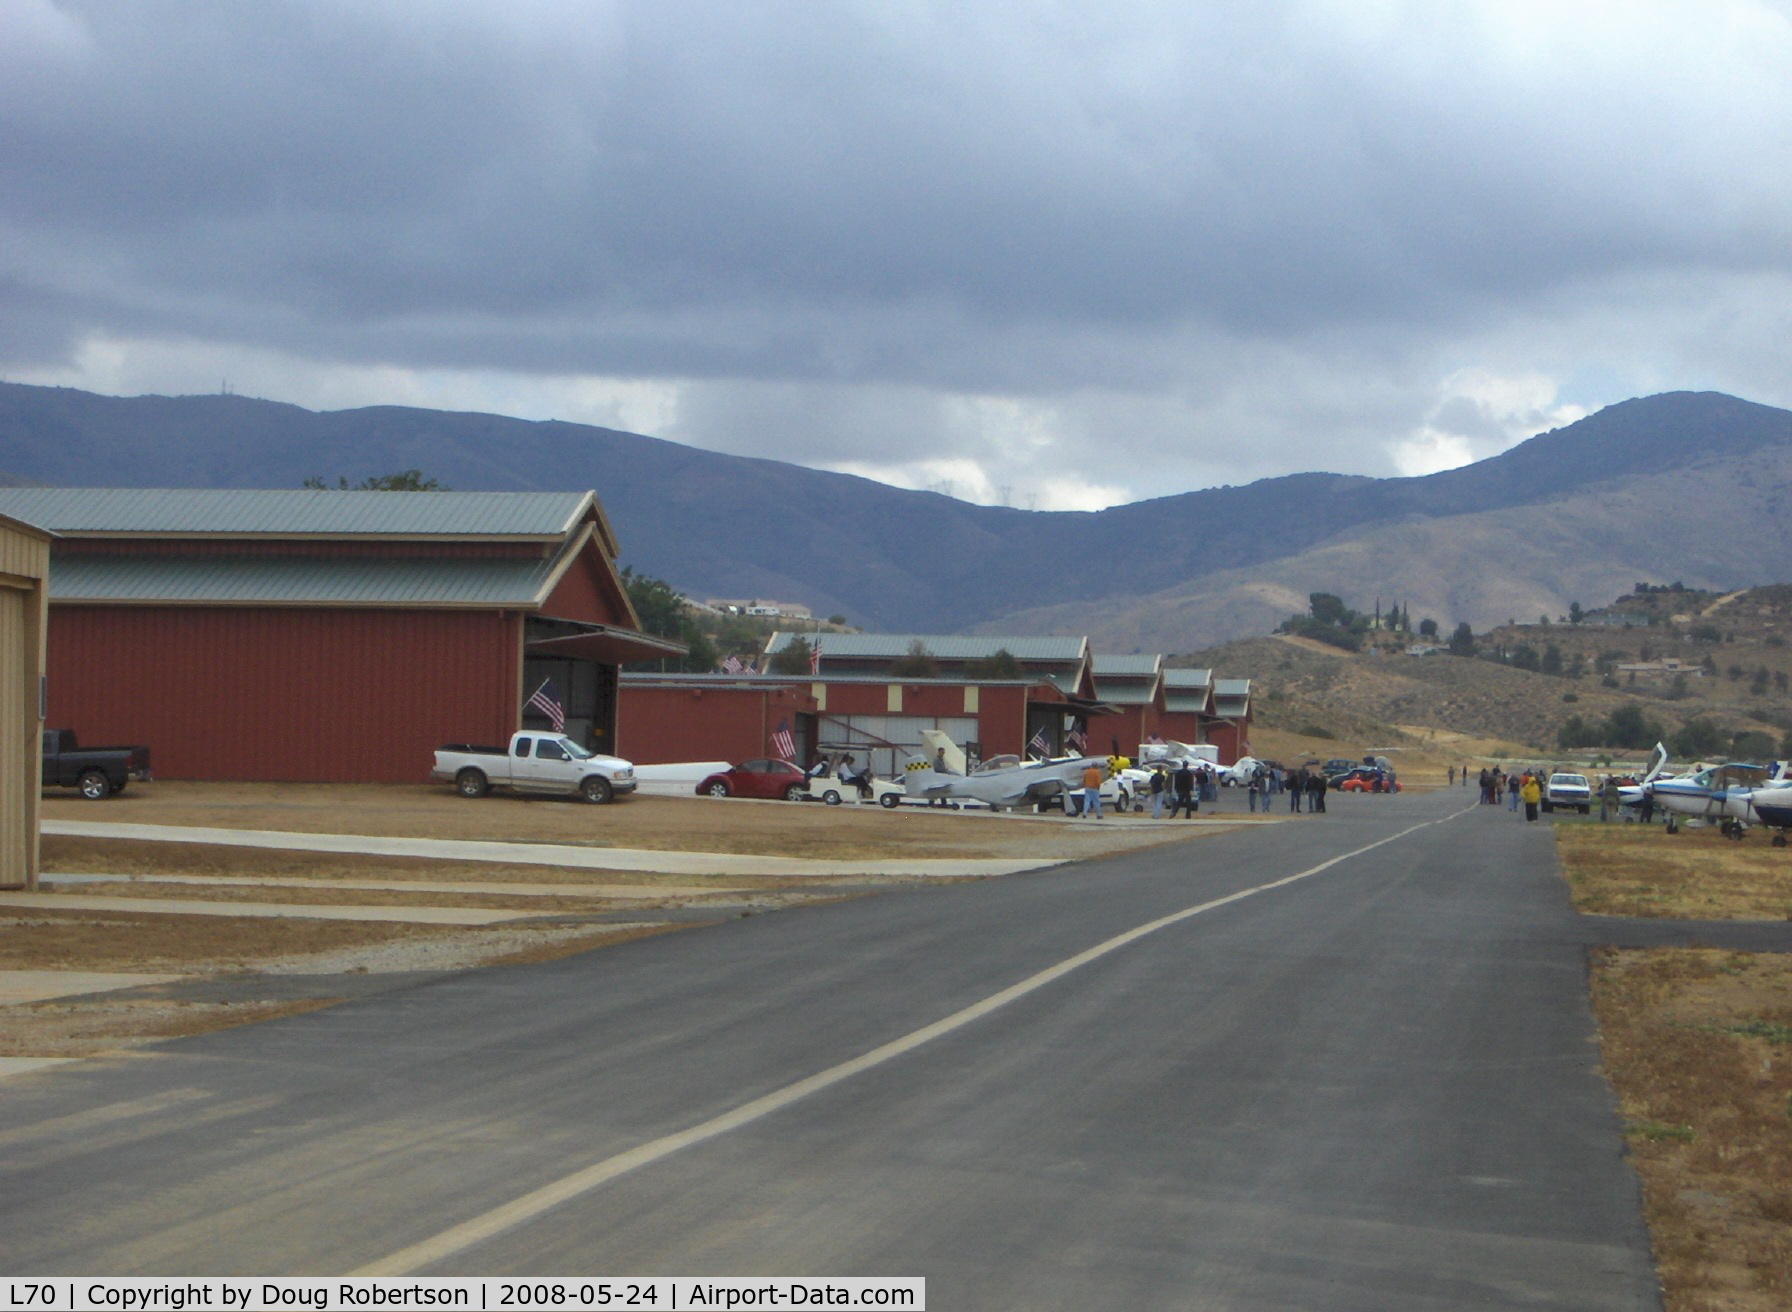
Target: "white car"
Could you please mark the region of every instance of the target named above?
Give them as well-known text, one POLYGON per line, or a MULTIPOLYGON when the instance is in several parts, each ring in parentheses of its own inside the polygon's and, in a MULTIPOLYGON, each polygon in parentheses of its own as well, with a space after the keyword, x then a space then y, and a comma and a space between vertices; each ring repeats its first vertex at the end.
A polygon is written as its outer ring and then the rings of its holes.
POLYGON ((1590 814, 1591 787, 1585 775, 1559 772, 1550 774, 1542 799, 1542 810, 1547 813, 1557 809, 1574 809, 1583 814, 1590 814))

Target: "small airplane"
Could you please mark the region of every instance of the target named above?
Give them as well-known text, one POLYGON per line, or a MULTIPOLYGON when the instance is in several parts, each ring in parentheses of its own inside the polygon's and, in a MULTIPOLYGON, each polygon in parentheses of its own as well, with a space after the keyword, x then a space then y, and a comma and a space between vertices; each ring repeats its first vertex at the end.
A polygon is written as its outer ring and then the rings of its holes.
POLYGON ((1735 762, 1707 765, 1677 776, 1663 776, 1668 752, 1659 742, 1651 759, 1656 762, 1640 784, 1620 790, 1620 803, 1631 804, 1630 793, 1639 801, 1646 795, 1667 813, 1666 832, 1676 833, 1681 817, 1717 822, 1726 836, 1740 838, 1748 826, 1762 822, 1755 805, 1756 796, 1781 778, 1784 762, 1766 766, 1735 762))
POLYGON ((980 802, 998 810, 1039 803, 1082 785, 1084 770, 1094 765, 1106 779, 1109 767, 1105 757, 1077 756, 1026 762, 1016 755, 997 756, 981 763, 970 773, 953 772, 952 767, 962 768, 965 756, 938 730, 923 730, 923 743, 935 752, 935 758, 911 760, 905 771, 903 783, 910 798, 980 802), (948 772, 939 772, 932 764, 941 748, 945 748, 948 772))
POLYGON ((1752 798, 1753 806, 1759 821, 1763 826, 1777 830, 1771 844, 1776 847, 1787 847, 1787 831, 1792 828, 1792 786, 1781 786, 1757 791, 1752 798))

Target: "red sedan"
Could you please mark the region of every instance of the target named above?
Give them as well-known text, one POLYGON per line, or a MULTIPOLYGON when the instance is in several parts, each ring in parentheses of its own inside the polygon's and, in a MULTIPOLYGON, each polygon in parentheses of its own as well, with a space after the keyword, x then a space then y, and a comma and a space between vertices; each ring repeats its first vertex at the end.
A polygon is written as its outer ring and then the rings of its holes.
POLYGON ((802 800, 808 794, 808 780, 802 771, 788 761, 772 758, 759 758, 745 761, 708 776, 698 784, 695 791, 699 795, 769 799, 802 800))

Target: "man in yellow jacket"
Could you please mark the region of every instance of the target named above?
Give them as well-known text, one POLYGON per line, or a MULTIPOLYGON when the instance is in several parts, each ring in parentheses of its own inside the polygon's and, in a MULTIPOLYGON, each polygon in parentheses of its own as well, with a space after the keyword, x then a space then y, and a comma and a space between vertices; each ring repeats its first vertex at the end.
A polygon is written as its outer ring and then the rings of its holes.
POLYGON ((1519 797, 1524 805, 1527 822, 1535 822, 1538 817, 1542 791, 1537 776, 1527 772, 1522 779, 1519 790, 1519 797))

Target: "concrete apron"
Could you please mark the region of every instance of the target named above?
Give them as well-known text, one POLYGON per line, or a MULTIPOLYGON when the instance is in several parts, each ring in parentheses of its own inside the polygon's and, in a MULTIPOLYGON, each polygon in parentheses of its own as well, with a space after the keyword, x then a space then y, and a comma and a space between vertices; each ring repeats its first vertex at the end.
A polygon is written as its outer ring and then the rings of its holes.
POLYGON ((740 854, 663 851, 544 844, 184 827, 91 821, 44 821, 42 831, 45 835, 207 844, 266 849, 455 860, 698 876, 817 876, 895 875, 944 877, 999 876, 1063 864, 1063 858, 996 859, 992 858, 837 860, 740 854))

